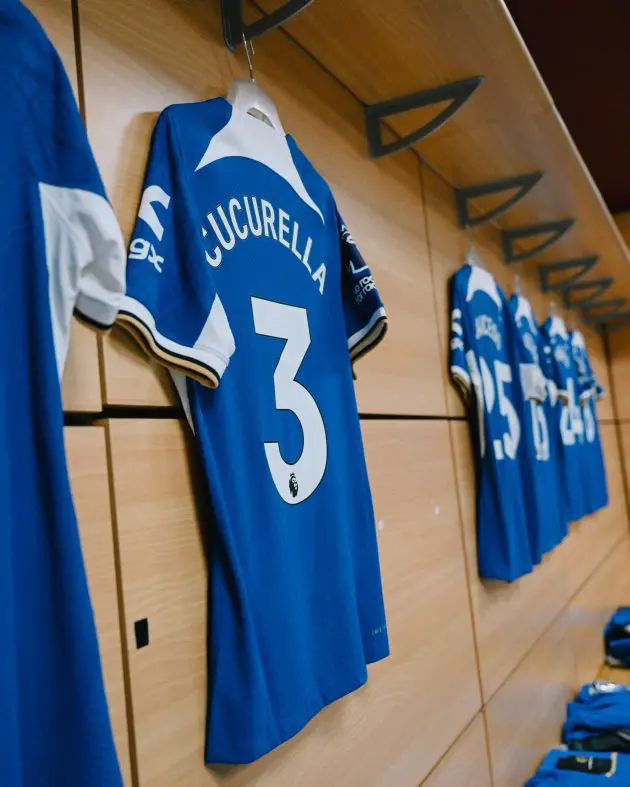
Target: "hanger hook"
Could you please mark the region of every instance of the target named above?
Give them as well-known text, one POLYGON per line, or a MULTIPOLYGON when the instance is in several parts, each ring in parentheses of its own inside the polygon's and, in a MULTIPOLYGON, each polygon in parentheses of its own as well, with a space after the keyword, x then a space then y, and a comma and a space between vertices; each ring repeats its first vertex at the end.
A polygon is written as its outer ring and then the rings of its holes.
POLYGON ((254 72, 252 58, 255 53, 254 46, 252 40, 247 38, 244 31, 242 37, 246 55, 248 65, 249 73, 249 78, 251 83, 256 83, 254 72))

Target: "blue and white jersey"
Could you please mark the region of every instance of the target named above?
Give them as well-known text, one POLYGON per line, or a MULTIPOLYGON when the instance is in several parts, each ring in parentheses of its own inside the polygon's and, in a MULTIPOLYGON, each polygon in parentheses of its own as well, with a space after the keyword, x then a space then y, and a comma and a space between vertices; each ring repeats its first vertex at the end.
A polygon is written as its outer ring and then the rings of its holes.
POLYGON ((547 754, 534 777, 527 782, 525 787, 617 787, 623 787, 630 782, 630 755, 613 753, 589 753, 579 754, 561 749, 554 749, 547 754))
POLYGON ((588 505, 582 482, 582 449, 584 441, 584 423, 579 398, 580 394, 577 371, 574 361, 570 338, 563 319, 557 315, 547 319, 541 328, 545 343, 551 348, 549 358, 559 401, 560 415, 558 426, 561 440, 562 452, 560 463, 560 480, 565 516, 569 522, 580 520, 587 512, 588 505))
POLYGON ((514 331, 505 297, 490 274, 479 266, 466 264, 451 279, 451 310, 450 373, 463 393, 467 406, 475 453, 477 477, 477 535, 478 569, 482 578, 512 581, 531 571, 533 565, 523 493, 519 453, 522 436, 522 425, 515 404, 524 397, 519 374, 514 372, 514 331))
MULTIPOLYGON (((547 394, 547 380, 542 369, 545 364, 540 332, 530 303, 524 296, 514 294, 508 303, 516 325, 516 340, 520 346, 515 349, 516 363, 521 355, 527 363, 521 365, 521 375, 528 370, 530 376, 537 374, 543 376, 544 400, 532 398, 515 401, 523 429, 523 446, 520 453, 531 546, 533 560, 537 562, 560 542, 567 533, 559 487, 558 468, 558 441, 551 431, 549 422, 554 416, 547 394)), ((523 387, 527 386, 527 381, 523 380, 523 387)))
POLYGON ((599 733, 620 729, 630 729, 630 687, 605 681, 598 680, 582 687, 574 702, 567 704, 567 717, 563 730, 563 741, 567 743, 589 737, 599 733))
POLYGON ((0 101, 4 113, 0 129, 0 258, 4 264, 0 314, 4 322, 1 360, 3 375, 0 415, 2 422, 2 451, 0 459, 0 782, 3 787, 114 787, 122 785, 107 708, 94 623, 65 460, 60 380, 67 351, 73 309, 88 322, 105 328, 114 322, 123 293, 125 261, 123 240, 94 161, 68 79, 58 56, 37 22, 17 0, 0 0, 0 101))
POLYGON ((297 733, 321 708, 362 685, 367 679, 366 665, 389 654, 373 511, 350 363, 375 345, 386 332, 386 315, 369 269, 339 215, 329 187, 276 120, 274 127, 249 114, 247 105, 218 98, 206 102, 168 107, 155 128, 139 215, 130 249, 122 322, 157 360, 171 368, 201 456, 212 506, 210 570, 210 673, 206 761, 241 764, 258 758, 297 733))
POLYGON ((577 372, 579 400, 584 431, 581 454, 583 487, 586 504, 586 513, 591 514, 608 505, 608 495, 605 466, 596 409, 596 401, 604 395, 604 390, 594 376, 583 334, 575 329, 570 335, 573 357, 577 372))

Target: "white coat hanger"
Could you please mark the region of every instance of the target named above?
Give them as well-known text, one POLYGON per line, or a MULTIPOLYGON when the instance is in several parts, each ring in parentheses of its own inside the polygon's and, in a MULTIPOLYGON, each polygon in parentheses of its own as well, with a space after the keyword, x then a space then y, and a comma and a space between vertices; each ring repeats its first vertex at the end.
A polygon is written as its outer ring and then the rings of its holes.
POLYGON ((520 296, 523 294, 521 279, 518 273, 514 275, 513 291, 515 295, 520 296))
POLYGON ((252 42, 243 35, 243 41, 248 64, 249 74, 249 80, 234 80, 227 97, 228 102, 235 108, 256 118, 270 127, 284 134, 284 130, 274 103, 270 97, 258 86, 254 74, 252 56, 255 52, 252 42))
POLYGON ((485 265, 475 245, 474 228, 470 227, 469 229, 470 245, 469 249, 466 255, 465 262, 467 264, 478 267, 485 270, 485 265))

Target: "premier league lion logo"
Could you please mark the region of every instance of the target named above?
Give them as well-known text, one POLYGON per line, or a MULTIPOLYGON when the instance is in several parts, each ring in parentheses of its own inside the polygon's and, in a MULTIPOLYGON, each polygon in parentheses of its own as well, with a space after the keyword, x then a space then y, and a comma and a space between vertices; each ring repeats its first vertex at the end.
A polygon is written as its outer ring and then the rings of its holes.
POLYGON ((291 473, 289 481, 289 490, 293 498, 297 497, 299 489, 297 480, 295 474, 291 473))

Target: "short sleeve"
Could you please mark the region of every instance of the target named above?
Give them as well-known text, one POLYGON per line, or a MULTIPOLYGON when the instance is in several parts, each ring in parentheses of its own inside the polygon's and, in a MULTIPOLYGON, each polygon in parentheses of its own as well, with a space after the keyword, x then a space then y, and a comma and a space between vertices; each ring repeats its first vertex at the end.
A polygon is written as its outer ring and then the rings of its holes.
POLYGON ((105 191, 67 75, 57 55, 53 53, 47 61, 45 70, 33 68, 31 72, 20 75, 20 82, 30 114, 30 122, 23 125, 22 130, 35 174, 43 227, 49 290, 50 311, 58 370, 61 377, 67 352, 72 312, 95 328, 108 329, 113 325, 124 294, 125 250, 120 228, 105 191))
POLYGON ((342 266, 341 275, 341 288, 348 346, 350 357, 353 362, 375 347, 383 338, 387 329, 387 317, 383 303, 376 288, 371 271, 361 255, 354 240, 337 212, 337 229, 339 240, 342 266))
POLYGON ((167 110, 161 115, 155 128, 138 216, 129 250, 126 281, 127 291, 119 315, 119 321, 159 363, 183 373, 210 387, 217 387, 235 349, 234 339, 225 310, 217 292, 213 275, 215 260, 204 250, 201 219, 196 215, 197 210, 188 174, 183 164, 174 123, 167 110))
POLYGON ((466 353, 468 349, 468 337, 466 332, 464 316, 465 312, 464 300, 457 283, 457 279, 453 277, 450 283, 450 307, 451 311, 449 357, 449 364, 451 376, 467 399, 470 395, 472 384, 466 359, 466 353))
POLYGON ((567 343, 563 342, 551 342, 551 353, 550 357, 553 380, 557 389, 557 395, 561 400, 568 401, 571 375, 571 362, 567 343))

